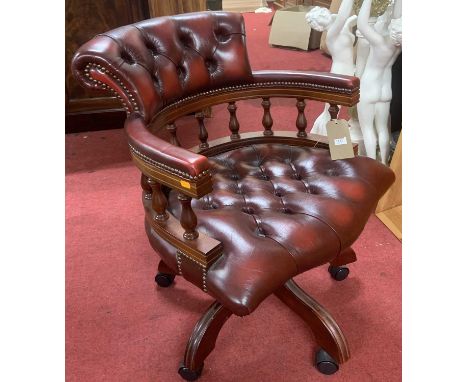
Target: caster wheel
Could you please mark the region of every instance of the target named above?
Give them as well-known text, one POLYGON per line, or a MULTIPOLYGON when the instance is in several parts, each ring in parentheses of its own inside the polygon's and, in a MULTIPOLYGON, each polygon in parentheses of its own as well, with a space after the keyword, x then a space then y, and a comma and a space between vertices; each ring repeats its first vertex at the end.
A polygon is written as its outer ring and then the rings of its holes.
POLYGON ((155 282, 156 282, 158 286, 165 288, 170 286, 172 284, 175 277, 174 275, 158 272, 158 273, 155 277, 155 282))
POLYGON ((323 349, 319 349, 319 350, 316 354, 315 361, 315 365, 317 368, 322 374, 329 375, 333 374, 339 370, 339 366, 337 362, 324 350, 323 349))
POLYGON ((328 271, 333 279, 338 280, 336 281, 341 281, 347 278, 349 274, 349 269, 346 267, 339 267, 341 266, 335 267, 330 265, 328 269, 328 271))
POLYGON ((189 381, 193 381, 197 380, 200 376, 203 369, 203 363, 202 366, 197 371, 193 371, 187 368, 182 362, 179 368, 178 372, 181 377, 185 380, 189 381))

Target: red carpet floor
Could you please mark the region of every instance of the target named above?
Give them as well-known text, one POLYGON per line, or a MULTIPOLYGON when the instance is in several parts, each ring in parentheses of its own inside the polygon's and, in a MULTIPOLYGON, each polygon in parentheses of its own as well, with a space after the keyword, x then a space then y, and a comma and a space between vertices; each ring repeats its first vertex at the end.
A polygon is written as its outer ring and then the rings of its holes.
MULTIPOLYGON (((67 135, 66 142, 66 378, 68 382, 140 381, 144 382, 181 381, 177 369, 193 326, 211 301, 210 297, 180 278, 169 289, 158 289, 153 282, 158 260, 147 241, 143 226, 143 210, 140 204, 139 173, 130 161, 123 130, 112 130, 99 132, 67 135)), ((401 381, 401 244, 379 220, 372 216, 363 234, 354 246, 358 256, 358 262, 350 266, 350 277, 342 282, 332 281, 325 266, 297 277, 298 283, 332 313, 346 334, 353 356, 334 376, 322 376, 312 365, 315 343, 306 325, 274 297, 268 298, 251 316, 231 318, 222 330, 215 351, 207 358, 201 381, 270 381, 274 382, 333 381, 401 381)), ((270 15, 245 14, 251 63, 254 69, 274 69, 328 70, 331 61, 317 52, 301 52, 267 47, 270 15)), ((237 104, 242 131, 258 130, 261 119, 260 102, 249 101, 237 104)), ((291 100, 274 100, 272 110, 276 129, 294 128, 295 109, 291 100)), ((227 133, 227 112, 224 106, 214 108, 214 117, 207 122, 210 138, 227 133)), ((182 143, 195 144, 196 123, 191 116, 178 125, 182 143)), ((306 110, 310 122, 320 113, 323 105, 310 103, 306 110)))

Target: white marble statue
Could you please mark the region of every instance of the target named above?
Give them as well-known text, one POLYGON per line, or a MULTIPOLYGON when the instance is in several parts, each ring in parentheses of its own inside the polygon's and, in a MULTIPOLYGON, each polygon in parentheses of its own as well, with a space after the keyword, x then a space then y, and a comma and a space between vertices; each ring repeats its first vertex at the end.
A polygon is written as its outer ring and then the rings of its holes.
MULTIPOLYGON (((369 43, 357 28, 356 33, 357 40, 356 47, 356 55, 355 76, 361 78, 368 58, 370 47, 369 43)), ((359 155, 366 155, 366 152, 356 106, 349 108, 350 119, 348 121, 350 128, 350 134, 352 141, 358 143, 358 151, 359 155)), ((383 34, 388 30, 388 26, 390 22, 393 9, 393 5, 391 2, 385 13, 378 17, 369 17, 368 24, 374 27, 378 33, 383 34)))
MULTIPOLYGON (((353 0, 343 0, 337 14, 331 14, 327 8, 319 7, 313 7, 306 15, 306 20, 313 29, 321 32, 327 30, 326 43, 329 51, 332 57, 331 73, 349 75, 354 75, 355 70, 353 45, 355 41, 355 36, 352 29, 356 24, 357 20, 357 15, 351 15, 353 11, 353 0)), ((325 108, 321 115, 317 118, 310 132, 322 135, 326 135, 326 123, 332 119, 328 111, 329 104, 325 104, 325 108)))
POLYGON ((376 159, 377 155, 377 141, 380 152, 380 159, 382 163, 387 164, 390 150, 389 118, 390 102, 392 97, 391 82, 391 69, 401 50, 402 35, 401 20, 401 0, 395 0, 391 19, 384 15, 374 27, 369 22, 372 0, 364 0, 359 13, 357 21, 358 28, 369 44, 369 51, 365 66, 361 75, 360 101, 357 107, 359 122, 362 132, 367 156, 376 159))
MULTIPOLYGON (((357 42, 356 45, 356 54, 355 77, 361 78, 363 72, 366 64, 369 53, 370 46, 369 43, 358 29, 356 31, 357 42)), ((370 16, 368 20, 368 24, 376 29, 378 33, 383 34, 388 30, 388 26, 391 20, 393 12, 393 2, 391 2, 384 13, 377 18, 377 17, 370 16)))

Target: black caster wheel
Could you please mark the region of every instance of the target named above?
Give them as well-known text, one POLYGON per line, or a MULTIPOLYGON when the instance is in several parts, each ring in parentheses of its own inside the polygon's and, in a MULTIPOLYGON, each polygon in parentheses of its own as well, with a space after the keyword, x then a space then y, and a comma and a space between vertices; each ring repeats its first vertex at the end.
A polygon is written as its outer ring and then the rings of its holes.
POLYGON ((338 280, 336 281, 341 281, 347 278, 349 274, 349 269, 346 267, 339 267, 341 266, 335 267, 330 265, 328 269, 328 271, 333 279, 338 280))
POLYGON ((339 369, 339 367, 338 362, 329 355, 325 350, 321 349, 318 349, 320 350, 316 353, 315 360, 315 365, 317 368, 322 374, 329 375, 336 373, 339 369))
POLYGON ((175 277, 174 275, 158 272, 156 276, 155 277, 155 282, 156 282, 158 286, 165 288, 170 286, 172 284, 175 277))
POLYGON ((193 381, 197 380, 200 376, 202 372, 203 368, 203 363, 199 370, 195 371, 193 371, 187 368, 182 362, 179 368, 178 372, 181 377, 185 380, 189 381, 193 381))

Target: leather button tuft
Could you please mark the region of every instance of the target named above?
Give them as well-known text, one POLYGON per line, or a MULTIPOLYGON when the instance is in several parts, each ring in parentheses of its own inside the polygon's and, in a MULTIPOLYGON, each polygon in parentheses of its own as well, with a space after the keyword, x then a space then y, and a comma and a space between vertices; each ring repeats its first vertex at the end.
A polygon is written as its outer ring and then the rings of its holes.
POLYGON ((232 174, 230 177, 230 179, 234 180, 238 180, 240 179, 239 175, 236 174, 232 174))
POLYGON ((154 83, 155 87, 159 89, 160 83, 158 78, 155 74, 151 74, 152 79, 153 81, 153 85, 154 83))
POLYGON ((318 187, 314 186, 309 186, 308 189, 309 193, 312 194, 318 194, 320 193, 320 189, 318 187))
POLYGON ((230 35, 223 34, 222 32, 219 32, 215 34, 215 36, 218 41, 223 43, 224 42, 228 41, 230 37, 230 35))
POLYGON ((180 80, 184 80, 185 76, 185 68, 183 66, 179 65, 176 70, 177 70, 177 73, 180 80))
POLYGON ((263 228, 259 227, 255 230, 255 234, 258 236, 262 237, 266 237, 267 233, 266 232, 263 228))
POLYGON ((124 51, 121 52, 121 57, 124 61, 125 62, 130 65, 135 63, 134 59, 132 57, 128 52, 124 51))
POLYGON ((214 72, 216 70, 217 66, 215 61, 210 59, 206 59, 208 60, 205 60, 205 65, 210 73, 214 72))
POLYGON ((184 32, 180 32, 178 36, 179 38, 179 39, 184 46, 190 46, 192 42, 192 40, 189 34, 184 32))
POLYGON ((244 207, 240 210, 243 210, 241 211, 247 214, 252 215, 255 213, 253 208, 251 207, 244 207))
POLYGON ((152 43, 148 42, 147 41, 145 45, 146 47, 149 51, 150 51, 153 56, 157 56, 159 53, 157 49, 152 43))
POLYGON ((292 214, 293 212, 291 209, 287 208, 283 208, 281 211, 282 213, 287 214, 292 214))
POLYGON ((271 178, 267 175, 265 174, 261 174, 263 175, 260 175, 260 179, 262 179, 266 181, 269 181, 270 179, 271 178))
POLYGON ((283 193, 279 191, 275 191, 274 195, 280 197, 284 196, 283 195, 283 193))
POLYGON ((302 179, 302 176, 300 174, 296 173, 293 174, 293 179, 300 180, 302 179))
POLYGON ((336 169, 328 169, 325 173, 326 175, 331 176, 339 176, 339 171, 336 169))

